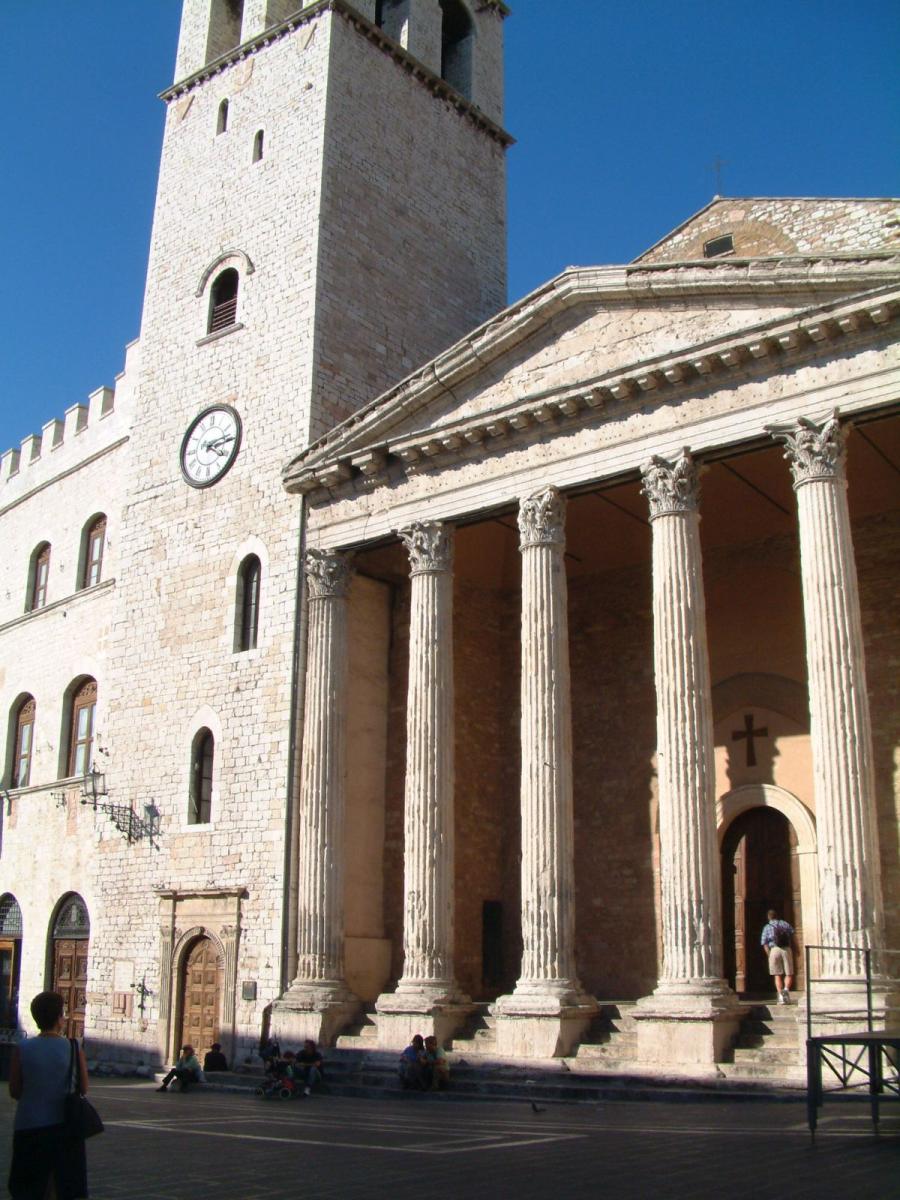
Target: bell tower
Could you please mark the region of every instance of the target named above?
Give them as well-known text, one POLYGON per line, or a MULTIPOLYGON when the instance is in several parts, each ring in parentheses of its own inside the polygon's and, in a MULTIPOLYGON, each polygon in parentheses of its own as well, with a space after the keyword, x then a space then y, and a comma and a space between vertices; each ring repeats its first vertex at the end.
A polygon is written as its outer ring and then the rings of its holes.
POLYGON ((501 127, 503 6, 498 0, 315 0, 184 0, 174 84, 162 94, 167 110, 139 344, 131 349, 136 378, 119 546, 115 628, 110 645, 109 762, 123 796, 152 795, 165 836, 155 860, 139 865, 110 842, 99 887, 114 924, 98 929, 92 953, 112 960, 123 929, 158 963, 159 1023, 134 1036, 157 1039, 165 1059, 183 1034, 185 964, 198 946, 221 962, 221 1042, 248 1046, 258 1038, 263 1012, 290 984, 296 951, 295 791, 303 613, 298 568, 304 510, 282 489, 281 470, 296 453, 502 308, 506 299, 505 133, 501 127))

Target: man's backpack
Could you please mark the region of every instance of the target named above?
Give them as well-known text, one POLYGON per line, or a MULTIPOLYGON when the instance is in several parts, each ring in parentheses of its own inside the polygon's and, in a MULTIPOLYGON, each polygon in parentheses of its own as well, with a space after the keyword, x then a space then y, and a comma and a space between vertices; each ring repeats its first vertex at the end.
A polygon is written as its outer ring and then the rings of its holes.
POLYGON ((775 943, 777 947, 784 949, 789 948, 791 944, 791 937, 786 926, 779 924, 775 929, 775 943))

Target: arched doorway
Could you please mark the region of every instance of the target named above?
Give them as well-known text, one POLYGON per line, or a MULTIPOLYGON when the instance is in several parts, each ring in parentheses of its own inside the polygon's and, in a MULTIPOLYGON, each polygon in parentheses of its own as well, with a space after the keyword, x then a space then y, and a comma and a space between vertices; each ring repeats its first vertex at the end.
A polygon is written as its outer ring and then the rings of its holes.
POLYGON ((51 944, 51 990, 59 992, 65 1000, 66 1016, 65 1036, 81 1039, 84 1034, 90 928, 89 916, 83 899, 76 894, 70 894, 61 901, 52 927, 51 944))
POLYGON ((12 895, 6 894, 0 898, 0 1029, 14 1029, 18 1025, 18 1000, 20 967, 21 961, 22 917, 19 905, 12 895))
POLYGON ((182 962, 179 1003, 180 1020, 177 1043, 179 1047, 186 1043, 192 1044, 200 1057, 215 1042, 220 1041, 220 1018, 223 988, 223 956, 211 938, 200 935, 186 950, 182 962))
POLYGON ((803 990, 803 941, 800 869, 797 834, 789 820, 773 807, 752 807, 737 816, 727 830, 722 842, 722 864, 724 963, 726 978, 738 993, 749 995, 767 995, 772 989, 766 957, 760 946, 760 936, 769 907, 775 909, 796 929, 795 954, 795 989, 803 990))

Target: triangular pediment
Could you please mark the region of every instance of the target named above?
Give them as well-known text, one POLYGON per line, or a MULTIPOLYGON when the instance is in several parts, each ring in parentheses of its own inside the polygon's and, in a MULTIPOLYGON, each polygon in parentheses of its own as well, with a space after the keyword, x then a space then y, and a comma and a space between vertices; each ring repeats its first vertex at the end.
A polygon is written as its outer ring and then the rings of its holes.
MULTIPOLYGON (((393 459, 405 466, 445 458, 493 440, 589 418, 599 410, 641 397, 662 402, 675 390, 726 372, 807 352, 860 327, 852 312, 880 309, 883 294, 900 283, 900 262, 892 260, 842 262, 796 259, 763 268, 752 262, 669 267, 573 268, 505 311, 348 420, 291 462, 284 474, 287 489, 304 493, 342 485, 356 473, 370 479, 386 474, 393 459)), ((878 324, 879 316, 860 319, 878 324)))

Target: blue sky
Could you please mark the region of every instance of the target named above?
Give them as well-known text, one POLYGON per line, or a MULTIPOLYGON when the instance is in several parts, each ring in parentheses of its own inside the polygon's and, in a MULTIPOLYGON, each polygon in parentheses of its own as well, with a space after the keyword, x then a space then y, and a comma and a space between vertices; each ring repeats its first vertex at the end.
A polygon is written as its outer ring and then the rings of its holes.
MULTIPOLYGON (((837 0, 680 0, 510 0, 514 13, 507 23, 507 126, 518 140, 509 157, 510 300, 520 296, 569 265, 628 261, 707 202, 716 190, 713 160, 724 159, 721 191, 726 195, 900 195, 900 7, 895 0, 858 0, 854 8, 837 0)), ((5 285, 0 291, 0 451, 9 447, 100 385, 112 383, 123 362, 124 344, 137 337, 163 118, 158 94, 172 79, 181 0, 4 0, 4 53, 0 207, 5 285)))

